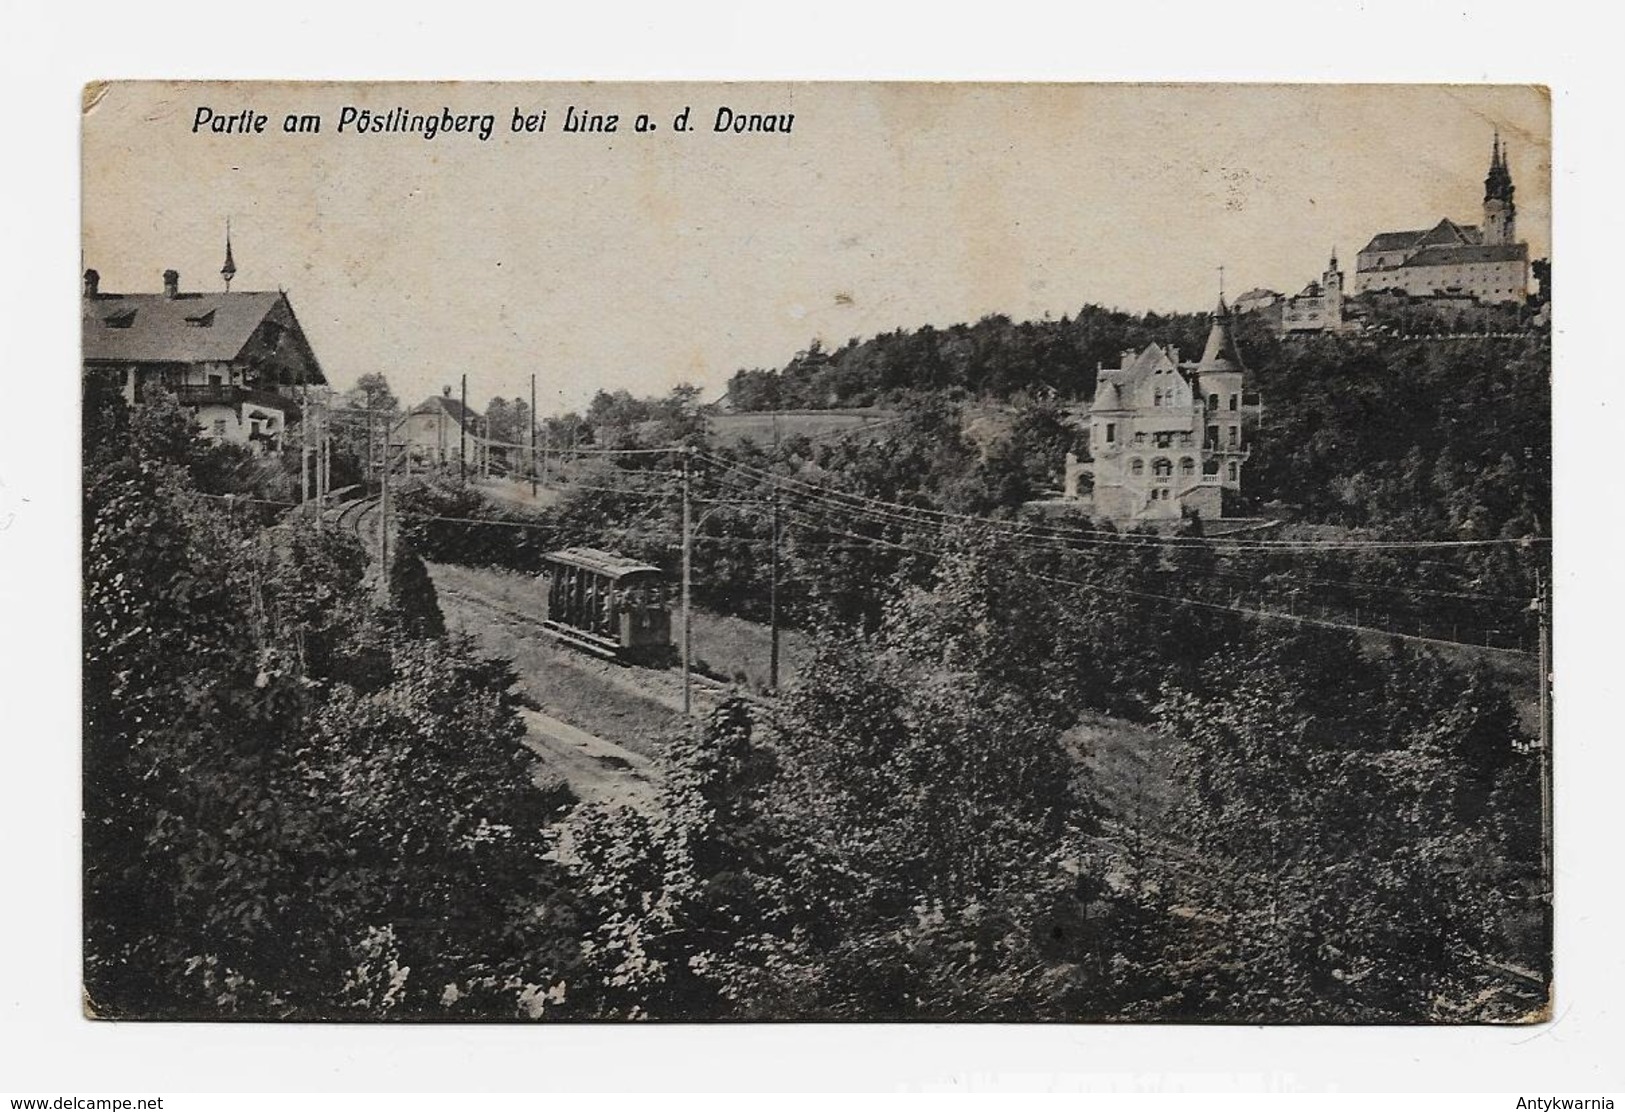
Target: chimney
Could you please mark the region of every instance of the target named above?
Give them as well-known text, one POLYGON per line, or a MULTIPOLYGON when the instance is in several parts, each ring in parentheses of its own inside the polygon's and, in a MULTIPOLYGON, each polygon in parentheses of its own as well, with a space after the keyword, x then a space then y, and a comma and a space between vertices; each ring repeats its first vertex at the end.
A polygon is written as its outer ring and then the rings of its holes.
POLYGON ((93 299, 99 296, 99 273, 93 269, 87 269, 83 276, 83 296, 87 299, 93 299))
POLYGON ((452 387, 448 385, 443 387, 443 397, 450 398, 452 394, 452 387))
POLYGON ((179 275, 176 270, 170 269, 163 272, 164 292, 165 297, 172 300, 178 297, 178 289, 179 275))

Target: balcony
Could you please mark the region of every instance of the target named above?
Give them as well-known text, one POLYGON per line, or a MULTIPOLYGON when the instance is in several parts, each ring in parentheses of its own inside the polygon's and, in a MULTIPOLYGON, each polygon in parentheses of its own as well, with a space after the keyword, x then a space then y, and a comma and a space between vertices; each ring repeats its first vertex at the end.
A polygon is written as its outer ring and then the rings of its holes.
POLYGON ((245 403, 278 410, 285 413, 297 413, 299 408, 296 402, 273 391, 257 389, 237 385, 215 384, 201 385, 181 385, 173 388, 178 402, 184 406, 222 405, 235 408, 245 403))

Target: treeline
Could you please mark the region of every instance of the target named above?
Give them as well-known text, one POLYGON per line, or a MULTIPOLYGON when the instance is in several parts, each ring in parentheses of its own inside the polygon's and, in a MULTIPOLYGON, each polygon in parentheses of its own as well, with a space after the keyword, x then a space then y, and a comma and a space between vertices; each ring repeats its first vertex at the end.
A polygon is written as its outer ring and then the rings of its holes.
POLYGON ((1019 394, 1075 400, 1092 397, 1096 365, 1117 366, 1122 352, 1154 342, 1179 346, 1184 358, 1198 358, 1208 329, 1205 314, 1135 314, 1088 305, 1074 317, 1018 323, 1003 315, 990 315, 973 324, 956 324, 947 328, 900 329, 865 340, 852 339, 835 351, 826 351, 817 340, 779 369, 742 369, 730 380, 729 401, 738 410, 758 410, 889 405, 912 391, 956 393, 962 397, 1007 399, 1019 394))
POLYGON ((1551 525, 1551 365, 1549 336, 1448 343, 1329 337, 1271 347, 1253 365, 1265 412, 1246 471, 1246 490, 1256 503, 1285 512, 1294 519, 1382 529, 1396 535, 1460 540, 1547 534, 1551 525))
MULTIPOLYGON (((1449 343, 1401 340, 1388 336, 1321 337, 1283 342, 1257 314, 1233 316, 1237 342, 1264 407, 1238 512, 1268 512, 1291 520, 1368 527, 1431 537, 1475 538, 1545 533, 1550 513, 1550 335, 1449 343)), ((1023 416, 1044 403, 1091 400, 1097 365, 1118 366, 1121 353, 1153 343, 1177 345, 1185 359, 1199 358, 1211 320, 1206 315, 1132 315, 1089 306, 1072 319, 1015 323, 1000 315, 946 329, 898 330, 827 353, 816 343, 777 370, 742 370, 731 380, 730 401, 741 410, 869 405, 912 407, 924 395, 942 402, 971 400, 1009 403, 1023 416)), ((994 492, 1003 505, 1057 484, 1066 448, 1085 454, 1082 432, 1074 423, 1068 436, 1035 440, 1014 435, 997 448, 1018 455, 1044 480, 994 492)))

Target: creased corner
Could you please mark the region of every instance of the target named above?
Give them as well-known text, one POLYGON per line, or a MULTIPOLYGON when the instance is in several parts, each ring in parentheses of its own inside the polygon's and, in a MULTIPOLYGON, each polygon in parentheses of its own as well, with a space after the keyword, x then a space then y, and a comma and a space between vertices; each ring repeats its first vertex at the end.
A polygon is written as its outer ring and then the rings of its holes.
POLYGON ((105 81, 91 81, 86 83, 82 91, 81 114, 87 116, 93 111, 103 98, 111 86, 111 82, 105 81))

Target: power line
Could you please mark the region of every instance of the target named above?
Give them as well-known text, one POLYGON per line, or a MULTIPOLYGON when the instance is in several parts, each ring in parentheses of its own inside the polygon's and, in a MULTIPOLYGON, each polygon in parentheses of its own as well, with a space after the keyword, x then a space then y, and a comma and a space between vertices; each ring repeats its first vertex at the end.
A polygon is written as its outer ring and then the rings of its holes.
POLYGON ((1221 537, 1170 537, 1124 533, 1040 523, 1027 523, 913 506, 849 492, 780 475, 703 451, 700 458, 724 469, 746 474, 776 485, 801 488, 811 496, 865 503, 882 511, 962 522, 995 529, 1048 531, 1053 539, 1092 538, 1091 543, 1143 546, 1195 547, 1218 546, 1244 551, 1328 551, 1349 550, 1374 551, 1397 549, 1461 548, 1496 546, 1523 546, 1550 541, 1545 537, 1505 538, 1470 540, 1394 540, 1348 538, 1322 541, 1310 540, 1270 540, 1221 537))

